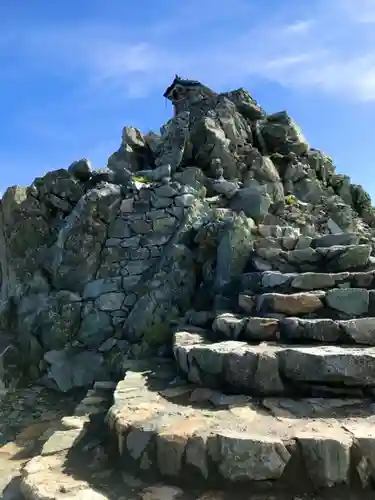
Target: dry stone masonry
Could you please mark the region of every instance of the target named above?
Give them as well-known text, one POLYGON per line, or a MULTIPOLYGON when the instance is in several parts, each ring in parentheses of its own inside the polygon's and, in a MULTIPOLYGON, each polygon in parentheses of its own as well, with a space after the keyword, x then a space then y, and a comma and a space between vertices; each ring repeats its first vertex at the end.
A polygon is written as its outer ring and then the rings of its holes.
MULTIPOLYGON (((373 490, 375 483, 375 214, 369 195, 346 176, 337 174, 331 158, 310 146, 294 120, 285 111, 269 114, 243 89, 218 94, 197 81, 176 77, 163 95, 174 104, 174 115, 156 135, 125 126, 119 150, 110 156, 106 169, 92 170, 88 159, 77 160, 69 168, 50 172, 27 187, 10 187, 3 196, 0 207, 0 347, 1 389, 3 393, 30 381, 64 393, 82 387, 115 387, 113 403, 101 425, 107 433, 107 442, 119 470, 190 485, 193 479, 206 485, 230 487, 249 482, 254 487, 304 492, 318 488, 373 490)), ((63 469, 64 458, 58 448, 30 461, 22 476, 24 498, 46 498, 44 470, 53 470, 55 498, 59 498, 57 469, 63 469)), ((81 433, 82 424, 70 427, 72 436, 81 433)), ((101 401, 89 392, 91 407, 101 401)), ((92 498, 108 498, 97 492, 92 498)))

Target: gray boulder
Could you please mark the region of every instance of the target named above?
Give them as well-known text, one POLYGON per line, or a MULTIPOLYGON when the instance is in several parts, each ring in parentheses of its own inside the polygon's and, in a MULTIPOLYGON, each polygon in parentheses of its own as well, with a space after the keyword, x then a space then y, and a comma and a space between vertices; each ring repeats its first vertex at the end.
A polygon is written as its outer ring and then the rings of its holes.
POLYGON ((190 114, 188 110, 180 113, 169 121, 166 125, 162 127, 160 139, 155 150, 155 162, 156 166, 165 165, 170 165, 172 173, 176 172, 184 157, 188 156, 189 127, 190 119, 190 114))
POLYGON ((251 218, 258 222, 262 222, 268 213, 271 205, 272 201, 263 186, 253 186, 255 185, 238 190, 235 196, 231 199, 230 208, 237 212, 243 211, 246 216, 251 218))
POLYGON ((240 276, 243 273, 252 249, 252 229, 255 222, 242 215, 235 216, 233 220, 227 222, 218 245, 217 250, 215 282, 215 291, 218 293, 235 278, 240 276))
POLYGON ((84 182, 88 180, 90 178, 91 174, 91 166, 90 162, 86 159, 81 159, 72 163, 68 169, 68 172, 74 177, 79 180, 84 182))
POLYGON ((154 166, 154 156, 150 147, 141 133, 137 128, 128 126, 123 129, 121 146, 118 151, 112 154, 108 160, 108 168, 114 172, 128 171, 133 172, 154 166))
POLYGON ((301 155, 307 152, 309 148, 309 146, 300 129, 293 119, 288 114, 285 110, 268 116, 264 119, 257 122, 256 130, 257 138, 264 154, 275 153, 279 153, 283 154, 294 153, 297 155, 301 155))
POLYGON ((245 89, 241 88, 236 90, 222 94, 235 104, 239 112, 245 117, 252 121, 258 120, 265 117, 265 112, 259 105, 250 95, 245 89))
POLYGON ((86 387, 98 380, 105 380, 108 376, 104 366, 104 361, 102 356, 94 352, 87 351, 74 353, 70 353, 66 351, 58 351, 50 351, 45 354, 44 359, 48 366, 47 377, 43 380, 46 382, 50 381, 52 387, 57 389, 62 392, 67 392, 73 389, 86 387))

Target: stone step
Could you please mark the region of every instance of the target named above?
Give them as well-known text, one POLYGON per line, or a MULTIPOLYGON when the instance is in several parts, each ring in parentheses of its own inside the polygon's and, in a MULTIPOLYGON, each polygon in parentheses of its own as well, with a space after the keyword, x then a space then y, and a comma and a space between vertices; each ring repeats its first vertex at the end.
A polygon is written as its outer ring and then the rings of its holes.
POLYGON ((265 396, 278 394, 298 396, 317 395, 349 395, 362 396, 366 394, 373 394, 375 387, 375 347, 323 345, 287 345, 265 342, 255 345, 250 345, 246 342, 234 341, 213 342, 208 339, 210 335, 201 332, 196 333, 180 330, 174 334, 174 355, 180 369, 191 382, 216 389, 221 388, 236 393, 265 396))
POLYGON ((252 228, 252 234, 256 237, 263 238, 271 237, 275 238, 286 237, 299 237, 301 234, 299 229, 295 227, 289 226, 285 226, 262 224, 257 225, 252 228))
POLYGON ((325 248, 340 245, 359 245, 360 237, 355 233, 342 233, 340 234, 330 234, 313 238, 308 236, 300 235, 283 236, 273 237, 275 236, 258 237, 253 244, 255 250, 263 248, 278 248, 284 251, 290 251, 298 249, 313 248, 325 248))
POLYGON ((317 343, 346 345, 375 346, 375 317, 363 318, 358 318, 347 320, 317 319, 306 319, 291 317, 281 319, 260 317, 246 317, 228 313, 224 313, 217 316, 212 325, 213 337, 222 340, 237 340, 255 343, 266 341, 282 342, 286 344, 305 343, 317 343))
POLYGON ((258 271, 277 270, 284 272, 307 272, 311 271, 326 272, 336 272, 358 270, 366 270, 371 262, 370 257, 372 249, 371 245, 335 245, 337 246, 296 249, 289 251, 285 251, 279 248, 255 248, 252 253, 251 260, 254 269, 258 271))
POLYGON ((294 273, 283 273, 279 271, 249 272, 242 276, 240 287, 241 291, 250 291, 256 294, 260 293, 269 292, 294 293, 304 291, 321 290, 335 288, 356 288, 375 289, 375 271, 355 272, 325 273, 316 272, 294 273))
POLYGON ((265 316, 276 315, 276 317, 294 316, 316 318, 349 319, 353 317, 362 317, 375 316, 375 290, 369 290, 361 288, 333 288, 329 290, 320 290, 287 294, 274 292, 252 295, 240 293, 238 299, 238 305, 240 309, 248 314, 260 316, 265 316))
POLYGON ((278 249, 286 251, 291 251, 291 250, 307 248, 311 247, 312 239, 314 238, 306 236, 300 235, 298 236, 272 237, 259 237, 253 241, 253 246, 254 250, 266 248, 271 248, 278 249))
POLYGON ((105 459, 105 453, 102 445, 100 423, 105 431, 104 417, 113 403, 113 394, 117 384, 107 381, 97 381, 77 407, 73 415, 63 417, 59 423, 47 433, 45 433, 46 440, 40 443, 40 454, 33 457, 21 470, 20 489, 24 497, 16 497, 31 500, 39 500, 44 497, 53 500, 62 499, 62 494, 71 499, 104 500, 121 497, 104 494, 105 487, 98 489, 97 464, 98 460, 105 459), (99 413, 100 420, 92 427, 92 417, 96 418, 99 413))
MULTIPOLYGON (((255 488, 262 487, 263 496, 272 491, 272 498, 277 498, 278 487, 286 488, 291 499, 296 491, 302 494, 314 489, 339 486, 349 488, 355 485, 366 495, 362 488, 368 488, 374 475, 371 458, 375 450, 375 419, 371 402, 362 399, 334 400, 311 399, 301 401, 279 398, 254 401, 244 396, 237 396, 184 384, 176 385, 174 378, 167 380, 152 369, 148 373, 128 372, 115 391, 114 404, 107 416, 112 442, 118 453, 117 466, 128 472, 134 470, 150 475, 154 472, 177 483, 181 481, 196 486, 202 482, 206 487, 234 487, 239 483, 255 488)), ((218 366, 215 361, 211 371, 212 375, 218 366)))
POLYGON ((76 416, 89 416, 107 412, 109 407, 113 404, 113 393, 116 387, 115 383, 111 381, 98 381, 94 383, 93 389, 89 390, 84 398, 76 408, 75 413, 76 416))

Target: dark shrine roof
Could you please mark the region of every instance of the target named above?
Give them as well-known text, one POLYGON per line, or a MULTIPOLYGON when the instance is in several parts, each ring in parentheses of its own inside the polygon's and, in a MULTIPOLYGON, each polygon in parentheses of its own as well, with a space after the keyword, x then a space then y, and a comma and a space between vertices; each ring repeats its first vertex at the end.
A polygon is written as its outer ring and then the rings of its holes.
POLYGON ((201 86, 201 82, 195 80, 185 79, 181 78, 180 76, 176 75, 172 83, 166 90, 163 96, 167 98, 168 95, 176 85, 179 85, 188 87, 201 86))

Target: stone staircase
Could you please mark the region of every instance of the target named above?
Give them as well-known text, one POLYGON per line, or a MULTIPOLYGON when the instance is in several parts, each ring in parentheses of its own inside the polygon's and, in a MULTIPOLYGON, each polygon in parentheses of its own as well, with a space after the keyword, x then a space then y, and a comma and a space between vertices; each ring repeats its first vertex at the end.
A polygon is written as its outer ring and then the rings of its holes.
MULTIPOLYGON (((123 362, 124 379, 117 384, 105 421, 110 455, 118 473, 156 483, 162 479, 182 488, 175 498, 194 488, 222 488, 239 498, 248 498, 249 487, 255 498, 315 498, 374 498, 375 482, 375 311, 374 303, 375 281, 368 245, 360 245, 356 235, 331 235, 317 238, 288 234, 285 229, 265 226, 255 242, 250 261, 251 272, 246 271, 228 290, 227 303, 233 304, 230 310, 198 311, 176 327, 173 338, 174 359, 158 358, 151 360, 123 362)), ((22 473, 22 485, 26 498, 35 499, 52 483, 50 498, 59 498, 61 484, 67 480, 62 471, 64 452, 51 469, 52 453, 64 446, 59 434, 46 443, 41 456, 30 461, 22 473)), ((75 411, 80 419, 103 412, 109 401, 107 388, 98 384, 75 411)), ((101 498, 123 498, 117 493, 95 496, 87 481, 71 484, 76 498, 101 498)), ((81 431, 69 430, 66 439, 72 443, 81 431)), ((121 480, 116 480, 116 492, 121 490, 121 480)), ((188 498, 207 498, 194 493, 188 498)))
POLYGON ((370 269, 370 247, 359 244, 357 236, 349 233, 312 238, 306 237, 288 237, 288 247, 294 250, 283 250, 281 245, 285 238, 261 238, 255 241, 251 261, 257 271, 244 274, 239 282, 234 310, 219 313, 209 328, 177 331, 174 338, 174 353, 178 366, 191 382, 215 389, 223 388, 233 393, 262 396, 286 395, 291 396, 346 396, 371 397, 375 387, 375 284, 375 273, 370 269), (260 264, 259 258, 267 256, 265 264, 260 264), (258 270, 272 265, 272 270, 258 270), (349 271, 342 271, 345 263, 349 271))
MULTIPOLYGON (((372 247, 368 244, 360 244, 358 236, 353 233, 342 233, 326 235, 320 237, 298 236, 282 236, 257 238, 254 242, 252 257, 252 262, 254 269, 259 271, 276 270, 287 273, 292 272, 334 272, 369 269, 372 263, 371 255, 372 247)), ((277 234, 277 230, 271 225, 270 234, 277 234)), ((280 232, 287 234, 286 228, 280 228, 280 232)))
POLYGON ((306 492, 322 488, 366 489, 369 496, 375 480, 375 420, 373 399, 375 386, 375 273, 372 269, 370 246, 361 244, 355 234, 329 235, 315 238, 297 235, 291 228, 264 227, 254 243, 250 262, 251 272, 244 273, 224 298, 234 306, 229 310, 202 311, 190 316, 188 323, 177 325, 173 340, 173 350, 178 372, 173 365, 156 368, 129 369, 114 394, 114 404, 107 418, 114 444, 123 467, 180 481, 201 481, 205 484, 232 486, 245 483, 254 488, 306 492))

